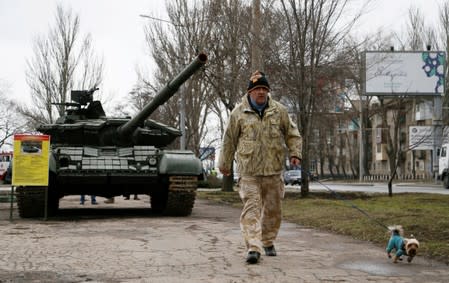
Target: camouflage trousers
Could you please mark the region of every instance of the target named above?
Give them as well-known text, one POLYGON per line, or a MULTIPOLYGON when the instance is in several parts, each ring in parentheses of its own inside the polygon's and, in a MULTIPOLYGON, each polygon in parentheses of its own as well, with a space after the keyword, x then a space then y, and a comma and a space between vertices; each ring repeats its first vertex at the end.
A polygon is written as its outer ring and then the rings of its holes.
POLYGON ((268 247, 272 245, 277 236, 281 223, 281 200, 284 195, 284 185, 280 175, 275 175, 271 176, 242 176, 239 183, 239 194, 244 206, 240 218, 240 225, 247 249, 247 251, 257 251, 262 253, 262 247, 268 247))

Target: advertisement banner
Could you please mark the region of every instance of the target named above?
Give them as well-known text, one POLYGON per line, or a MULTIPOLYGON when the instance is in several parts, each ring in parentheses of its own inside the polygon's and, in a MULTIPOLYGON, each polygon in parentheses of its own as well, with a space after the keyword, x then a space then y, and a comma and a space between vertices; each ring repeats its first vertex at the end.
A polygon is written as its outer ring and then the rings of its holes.
POLYGON ((376 95, 401 96, 443 95, 445 92, 445 82, 446 56, 445 52, 439 51, 403 52, 383 52, 367 51, 364 56, 365 78, 365 94, 369 96, 376 95))
POLYGON ((432 126, 410 126, 409 129, 409 148, 413 150, 432 150, 434 147, 435 138, 434 131, 433 132, 434 127, 432 126))
POLYGON ((14 136, 14 155, 12 175, 12 186, 48 186, 49 164, 49 160, 50 136, 46 135, 19 134, 14 136))

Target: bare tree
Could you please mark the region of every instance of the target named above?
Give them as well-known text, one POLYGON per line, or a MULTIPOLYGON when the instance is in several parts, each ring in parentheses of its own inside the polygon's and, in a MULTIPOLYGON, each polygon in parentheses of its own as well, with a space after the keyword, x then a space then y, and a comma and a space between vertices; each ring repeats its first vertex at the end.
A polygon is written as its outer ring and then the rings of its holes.
POLYGON ((405 97, 397 97, 397 98, 388 100, 380 99, 380 108, 382 112, 382 122, 381 126, 382 138, 386 143, 387 147, 386 151, 387 151, 390 172, 388 182, 388 186, 389 196, 392 196, 392 182, 397 175, 398 167, 403 166, 405 159, 405 152, 408 151, 408 146, 404 144, 406 139, 404 137, 406 134, 401 131, 405 128, 406 113, 410 111, 412 106, 410 103, 405 103, 405 97))
POLYGON ((17 113, 15 105, 12 100, 8 96, 8 86, 0 80, 0 149, 5 145, 11 145, 11 138, 14 134, 26 131, 26 123, 22 117, 17 113))
MULTIPOLYGON (((230 112, 240 100, 245 90, 247 78, 249 77, 250 47, 251 12, 250 7, 244 6, 240 0, 221 1, 217 0, 213 0, 210 7, 212 16, 217 20, 210 23, 213 27, 210 40, 211 44, 208 48, 212 58, 208 70, 208 80, 214 95, 219 97, 219 100, 226 109, 230 112)), ((221 105, 215 105, 215 110, 218 114, 222 112, 221 105)), ((221 119, 224 125, 225 119, 221 119)))
MULTIPOLYGON (((303 140, 303 158, 302 165, 305 172, 309 171, 310 162, 308 154, 310 147, 310 134, 313 127, 314 115, 317 106, 316 102, 317 84, 318 78, 325 75, 326 67, 331 64, 341 44, 360 16, 360 12, 347 21, 343 16, 349 1, 327 0, 303 0, 299 1, 289 0, 281 0, 281 7, 280 12, 285 23, 285 29, 283 45, 278 56, 283 61, 278 65, 285 66, 279 75, 283 80, 284 90, 291 96, 296 98, 295 104, 298 111, 297 120, 303 140)), ((308 194, 308 181, 306 177, 300 190, 303 196, 308 194)))
MULTIPOLYGON (((374 97, 365 96, 363 88, 364 74, 364 66, 363 62, 364 52, 368 50, 372 51, 377 50, 386 50, 390 45, 390 37, 382 34, 381 32, 368 35, 361 40, 357 40, 350 36, 345 39, 344 46, 337 56, 335 62, 336 74, 335 79, 341 83, 345 89, 343 93, 346 97, 346 102, 351 105, 346 112, 347 118, 355 122, 359 128, 359 144, 357 148, 353 143, 349 158, 352 171, 361 178, 365 175, 369 175, 369 159, 367 158, 372 146, 368 139, 368 134, 371 130, 371 118, 376 112, 372 110, 370 106, 374 97), (360 150, 359 146, 363 147, 360 150)), ((351 143, 348 138, 348 147, 351 143)))
MULTIPOLYGON (((213 110, 220 122, 220 130, 221 136, 224 130, 225 122, 230 112, 241 99, 245 92, 247 79, 250 73, 251 30, 251 11, 250 7, 244 5, 243 1, 237 0, 223 1, 213 0, 210 7, 211 11, 211 16, 217 20, 212 22, 211 44, 209 48, 212 60, 208 68, 208 81, 210 85, 210 90, 218 100, 212 100, 213 110)), ((233 175, 222 178, 224 179, 222 190, 227 191, 232 191, 233 183, 233 175)))
POLYGON ((73 15, 71 9, 65 9, 59 4, 56 9, 55 20, 53 27, 51 27, 47 35, 40 36, 35 39, 33 48, 34 52, 34 57, 27 61, 27 82, 31 90, 31 97, 33 102, 33 106, 21 105, 20 110, 23 114, 34 123, 53 123, 58 115, 63 115, 65 108, 64 104, 52 105, 52 103, 63 103, 69 100, 68 94, 72 88, 88 89, 96 87, 101 83, 102 79, 103 63, 94 54, 91 38, 89 34, 83 37, 80 34, 80 20, 78 15, 73 15))
MULTIPOLYGON (((155 81, 150 81, 140 77, 139 84, 143 92, 148 93, 149 97, 154 97, 156 91, 162 88, 168 81, 176 75, 200 52, 205 50, 209 43, 211 24, 206 12, 207 6, 207 1, 196 1, 192 3, 186 0, 176 0, 166 4, 169 18, 169 22, 151 21, 145 28, 146 42, 153 60, 156 64, 155 81)), ((207 133, 206 122, 207 116, 210 111, 210 94, 207 90, 207 85, 200 78, 204 74, 200 72, 182 86, 180 92, 180 102, 173 98, 150 117, 158 116, 172 126, 179 127, 180 123, 180 108, 178 103, 185 103, 185 117, 186 133, 185 137, 187 147, 198 154, 200 146, 207 133)))
POLYGON ((421 12, 418 8, 411 7, 409 10, 409 19, 407 27, 407 38, 406 36, 407 43, 406 47, 411 48, 411 50, 421 50, 425 47, 426 43, 426 39, 424 37, 426 33, 426 27, 424 17, 421 12))
MULTIPOLYGON (((417 8, 412 6, 409 10, 409 15, 405 33, 403 34, 404 38, 400 35, 396 34, 395 38, 399 41, 400 46, 400 50, 410 50, 417 51, 434 49, 448 51, 449 36, 447 32, 449 25, 449 4, 446 3, 441 6, 440 13, 440 38, 438 38, 438 30, 427 21, 421 11, 417 8)), ((390 109, 394 122, 390 126, 390 130, 387 136, 387 152, 389 161, 390 173, 390 177, 388 183, 389 193, 392 194, 391 187, 392 182, 396 175, 398 167, 403 166, 405 150, 401 148, 401 142, 399 125, 395 124, 396 122, 395 117, 398 116, 398 109, 390 109)), ((413 100, 413 103, 407 103, 407 105, 412 105, 412 107, 403 108, 400 110, 401 116, 406 115, 415 105, 429 99, 423 98, 400 97, 395 102, 391 101, 388 108, 397 107, 407 101, 413 100)), ((415 173, 415 155, 412 151, 412 159, 411 163, 413 167, 412 172, 415 173)), ((445 105, 447 105, 447 94, 445 96, 445 105)), ((382 117, 385 118, 387 114, 383 112, 382 117)), ((384 126, 386 125, 384 120, 384 126)))

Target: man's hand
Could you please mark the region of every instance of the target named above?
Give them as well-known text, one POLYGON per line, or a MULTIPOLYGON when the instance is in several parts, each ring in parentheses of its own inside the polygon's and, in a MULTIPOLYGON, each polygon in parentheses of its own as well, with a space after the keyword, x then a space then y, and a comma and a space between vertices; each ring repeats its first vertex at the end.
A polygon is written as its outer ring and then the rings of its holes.
POLYGON ((225 176, 230 176, 230 170, 227 169, 223 167, 220 167, 219 169, 221 173, 225 176))

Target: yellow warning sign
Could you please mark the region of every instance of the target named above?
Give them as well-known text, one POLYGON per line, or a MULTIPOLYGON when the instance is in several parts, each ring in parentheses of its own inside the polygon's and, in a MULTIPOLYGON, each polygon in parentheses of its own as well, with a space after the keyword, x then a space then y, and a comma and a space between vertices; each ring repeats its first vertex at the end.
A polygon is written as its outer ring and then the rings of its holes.
POLYGON ((12 186, 48 186, 49 164, 49 150, 50 136, 46 135, 19 134, 14 136, 14 155, 12 175, 12 186))

